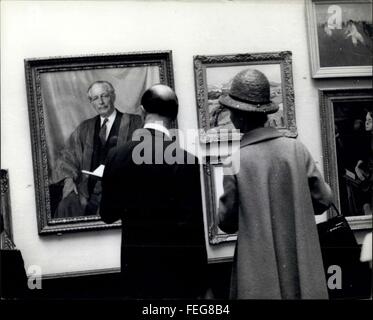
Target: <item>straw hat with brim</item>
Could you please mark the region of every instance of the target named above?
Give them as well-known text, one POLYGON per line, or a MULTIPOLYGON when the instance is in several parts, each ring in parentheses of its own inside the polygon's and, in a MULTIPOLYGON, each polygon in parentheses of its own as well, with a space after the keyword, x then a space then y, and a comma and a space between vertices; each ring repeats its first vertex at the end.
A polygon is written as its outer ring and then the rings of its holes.
POLYGON ((220 97, 219 102, 226 107, 249 112, 253 112, 269 114, 277 112, 279 108, 279 106, 270 100, 270 85, 268 80, 262 72, 254 69, 247 69, 238 73, 233 79, 228 95, 220 97))

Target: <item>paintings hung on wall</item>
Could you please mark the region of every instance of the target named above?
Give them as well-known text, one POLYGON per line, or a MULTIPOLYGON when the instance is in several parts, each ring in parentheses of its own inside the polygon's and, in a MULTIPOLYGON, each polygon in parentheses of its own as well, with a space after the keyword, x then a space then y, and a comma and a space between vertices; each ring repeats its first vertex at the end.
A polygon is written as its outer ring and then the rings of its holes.
POLYGON ((297 137, 297 132, 295 114, 292 69, 292 55, 290 51, 285 51, 281 52, 244 54, 226 55, 194 56, 194 65, 199 128, 201 142, 207 143, 216 141, 239 140, 241 135, 233 130, 235 129, 230 119, 230 110, 219 103, 219 98, 225 95, 229 95, 230 86, 235 75, 244 70, 249 69, 255 69, 263 73, 268 80, 270 89, 270 100, 279 105, 279 111, 269 116, 268 126, 276 127, 285 135, 291 137, 297 137))
POLYGON ((314 78, 372 76, 373 43, 372 4, 372 0, 357 0, 359 1, 345 0, 326 1, 320 0, 309 0, 307 5, 308 29, 310 48, 312 74, 314 78))
POLYGON ((373 132, 372 127, 373 105, 373 95, 371 89, 337 89, 333 90, 320 90, 320 104, 321 126, 325 178, 332 188, 336 203, 342 214, 346 216, 353 228, 372 228, 373 190, 373 132))
POLYGON ((235 241, 237 238, 237 234, 232 234, 226 233, 219 228, 218 223, 218 216, 219 200, 224 191, 223 186, 223 179, 225 166, 229 166, 228 157, 223 158, 210 156, 204 162, 203 168, 204 168, 205 196, 207 216, 208 234, 209 243, 213 245, 228 242, 235 241))
POLYGON ((10 197, 9 186, 9 179, 8 170, 1 169, 0 172, 1 191, 0 216, 0 250, 7 250, 16 249, 13 241, 13 235, 11 213, 10 197))
POLYGON ((173 75, 171 50, 160 52, 149 52, 50 58, 42 59, 26 59, 25 63, 34 170, 35 186, 39 234, 45 234, 98 229, 121 226, 119 221, 109 226, 102 222, 99 215, 99 210, 101 195, 101 178, 106 158, 111 149, 122 145, 132 138, 132 133, 143 125, 143 115, 140 108, 141 97, 145 90, 156 83, 162 83, 173 87, 173 75))

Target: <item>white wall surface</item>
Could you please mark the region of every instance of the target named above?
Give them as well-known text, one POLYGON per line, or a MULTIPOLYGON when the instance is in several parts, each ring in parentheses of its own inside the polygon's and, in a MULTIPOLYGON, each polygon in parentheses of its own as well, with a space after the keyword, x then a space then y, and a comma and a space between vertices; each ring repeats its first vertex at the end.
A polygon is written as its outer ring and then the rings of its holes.
MULTIPOLYGON (((193 55, 221 54, 291 50, 293 54, 293 74, 295 94, 296 115, 299 137, 310 150, 320 168, 322 163, 317 84, 310 77, 309 59, 305 15, 305 5, 303 0, 249 0, 245 1, 56 1, 1 1, 1 168, 9 169, 14 235, 16 245, 22 252, 26 267, 33 265, 41 266, 43 273, 49 275, 61 273, 115 268, 120 266, 120 230, 111 230, 39 237, 37 228, 32 156, 23 60, 27 58, 125 52, 134 51, 172 50, 176 91, 179 97, 180 109, 178 120, 180 129, 197 128, 197 120, 193 64, 193 55)), ((232 255, 233 249, 232 244, 209 248, 209 255, 211 259, 232 255)))

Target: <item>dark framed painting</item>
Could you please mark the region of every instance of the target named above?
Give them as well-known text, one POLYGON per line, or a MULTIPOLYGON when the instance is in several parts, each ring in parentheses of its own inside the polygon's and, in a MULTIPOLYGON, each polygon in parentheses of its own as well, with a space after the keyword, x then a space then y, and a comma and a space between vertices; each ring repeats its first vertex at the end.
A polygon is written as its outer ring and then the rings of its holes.
POLYGON ((15 248, 13 237, 12 223, 11 212, 10 193, 9 188, 9 179, 8 170, 2 169, 0 171, 1 198, 0 209, 1 209, 0 214, 0 250, 11 250, 15 248))
POLYGON ((353 229, 363 229, 372 228, 373 188, 373 132, 372 127, 373 105, 373 93, 371 89, 328 89, 319 91, 320 99, 321 132, 322 136, 323 160, 325 178, 332 188, 335 202, 341 213, 346 217, 353 229))
POLYGON ((226 242, 237 241, 237 234, 227 234, 218 227, 218 211, 220 198, 224 191, 223 185, 224 169, 230 164, 227 162, 228 156, 224 157, 216 156, 209 156, 205 158, 203 166, 204 176, 206 210, 207 214, 208 234, 209 243, 214 245, 226 242))
POLYGON ((315 78, 344 77, 372 76, 373 42, 372 5, 372 0, 337 0, 333 1, 319 0, 309 0, 307 3, 307 15, 312 75, 315 78))
POLYGON ((171 50, 170 51, 148 52, 48 58, 25 59, 25 65, 34 171, 38 226, 39 234, 61 233, 71 231, 93 230, 120 226, 120 221, 108 226, 100 220, 99 209, 101 195, 101 177, 107 155, 111 149, 122 145, 132 138, 132 133, 143 125, 143 117, 140 106, 141 97, 145 90, 154 84, 161 83, 174 87, 171 50))
POLYGON ((283 52, 222 55, 202 56, 194 56, 194 64, 197 106, 198 110, 198 118, 201 142, 207 143, 217 141, 222 141, 239 140, 241 136, 235 129, 230 119, 230 110, 219 104, 219 98, 223 95, 228 95, 232 80, 237 73, 249 68, 261 71, 268 79, 270 86, 270 97, 271 101, 279 105, 279 111, 273 114, 269 115, 268 125, 278 128, 285 135, 291 137, 297 137, 297 132, 295 116, 294 96, 292 72, 292 55, 290 51, 283 51, 283 52))

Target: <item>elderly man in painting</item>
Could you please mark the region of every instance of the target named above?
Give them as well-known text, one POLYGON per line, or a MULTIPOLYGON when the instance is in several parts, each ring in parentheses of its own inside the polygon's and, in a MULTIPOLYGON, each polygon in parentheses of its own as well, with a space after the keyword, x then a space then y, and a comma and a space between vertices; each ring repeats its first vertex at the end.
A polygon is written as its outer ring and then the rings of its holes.
POLYGON ((106 81, 96 81, 90 85, 87 91, 88 99, 98 115, 84 121, 76 128, 68 139, 57 161, 55 173, 58 178, 59 183, 63 184, 62 198, 57 207, 56 211, 52 214, 54 218, 63 218, 97 214, 101 196, 101 182, 99 178, 93 175, 82 173, 82 170, 92 172, 105 162, 110 149, 122 145, 131 139, 133 132, 138 128, 142 127, 143 122, 140 116, 121 112, 115 108, 114 104, 116 95, 112 84, 106 81))

